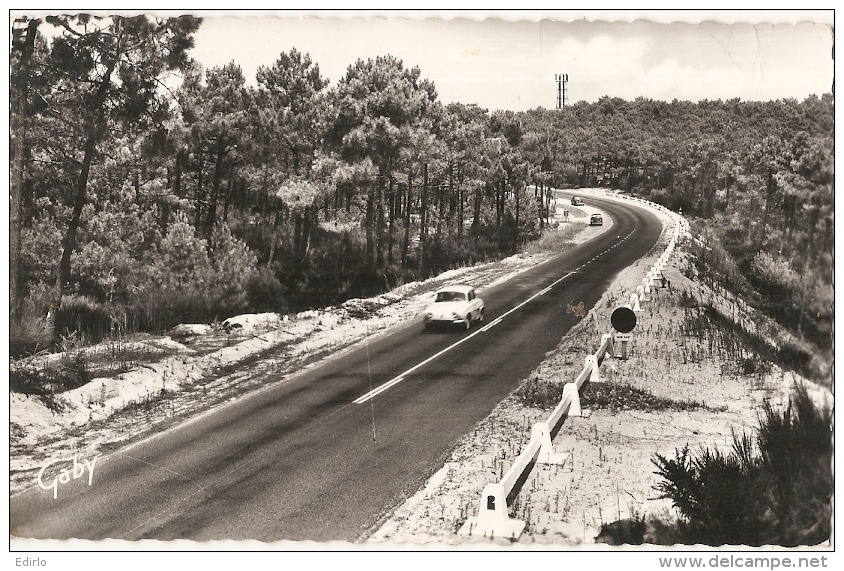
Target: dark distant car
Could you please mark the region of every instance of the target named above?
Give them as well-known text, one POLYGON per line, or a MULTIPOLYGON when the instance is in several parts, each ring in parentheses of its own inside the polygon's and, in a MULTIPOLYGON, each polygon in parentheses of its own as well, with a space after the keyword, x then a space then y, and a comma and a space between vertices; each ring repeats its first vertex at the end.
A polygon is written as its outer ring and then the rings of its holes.
POLYGON ((483 322, 485 308, 483 300, 477 296, 473 287, 466 285, 455 285, 441 288, 436 293, 433 301, 424 312, 425 331, 435 324, 450 325, 459 325, 468 330, 474 321, 483 322))
POLYGON ((585 201, 580 197, 578 196, 574 196, 571 201, 572 206, 581 206, 585 205, 585 201))
POLYGON ((592 214, 590 218, 590 226, 602 226, 603 222, 602 215, 600 214, 592 214))

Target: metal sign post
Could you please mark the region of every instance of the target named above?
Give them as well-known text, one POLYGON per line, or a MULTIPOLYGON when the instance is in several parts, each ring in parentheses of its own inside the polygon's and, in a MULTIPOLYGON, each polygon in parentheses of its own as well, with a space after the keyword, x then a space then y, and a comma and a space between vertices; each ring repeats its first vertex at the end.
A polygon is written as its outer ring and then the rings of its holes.
POLYGON ((614 329, 618 332, 615 337, 615 342, 620 342, 622 347, 622 353, 621 358, 626 360, 628 357, 628 344, 632 339, 631 331, 635 328, 637 322, 635 312, 630 308, 625 306, 615 309, 611 316, 611 323, 614 329))
POLYGON ((625 360, 628 358, 628 344, 632 339, 632 334, 628 333, 617 333, 615 337, 615 342, 621 342, 622 352, 621 358, 625 360))

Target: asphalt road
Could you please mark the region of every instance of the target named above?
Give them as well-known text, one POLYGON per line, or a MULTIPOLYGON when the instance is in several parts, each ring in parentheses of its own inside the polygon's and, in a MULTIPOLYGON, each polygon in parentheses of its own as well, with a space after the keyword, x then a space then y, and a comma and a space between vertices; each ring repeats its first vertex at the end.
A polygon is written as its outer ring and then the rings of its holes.
POLYGON ((529 374, 579 318, 565 309, 569 303, 592 308, 618 272, 652 249, 661 229, 654 215, 633 206, 589 198, 613 218, 613 228, 594 239, 481 294, 486 304, 486 322, 470 330, 424 334, 420 322, 405 323, 388 334, 278 383, 269 377, 267 387, 124 449, 98 458, 90 486, 87 471, 70 470, 56 492, 35 487, 10 499, 10 535, 29 538, 140 539, 224 539, 357 541, 432 475, 462 437, 529 374), (368 399, 365 395, 391 381, 389 388, 368 399))

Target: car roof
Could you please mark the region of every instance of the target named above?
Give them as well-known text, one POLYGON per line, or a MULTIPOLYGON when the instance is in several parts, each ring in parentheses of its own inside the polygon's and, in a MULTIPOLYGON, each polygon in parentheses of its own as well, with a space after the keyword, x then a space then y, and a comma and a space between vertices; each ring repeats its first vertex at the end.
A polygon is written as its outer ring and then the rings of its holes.
POLYGON ((458 292, 467 293, 473 290, 475 288, 472 286, 463 284, 457 285, 445 286, 439 289, 438 289, 436 293, 448 291, 453 291, 458 292))

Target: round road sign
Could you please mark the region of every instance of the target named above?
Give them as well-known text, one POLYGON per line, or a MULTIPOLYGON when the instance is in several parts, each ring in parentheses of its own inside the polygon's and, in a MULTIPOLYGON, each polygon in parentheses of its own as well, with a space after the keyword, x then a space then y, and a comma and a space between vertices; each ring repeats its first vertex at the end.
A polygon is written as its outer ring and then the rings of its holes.
POLYGON ((619 307, 612 312, 611 319, 611 324, 616 331, 620 333, 628 333, 633 330, 636 325, 636 314, 632 309, 625 307, 619 307))

